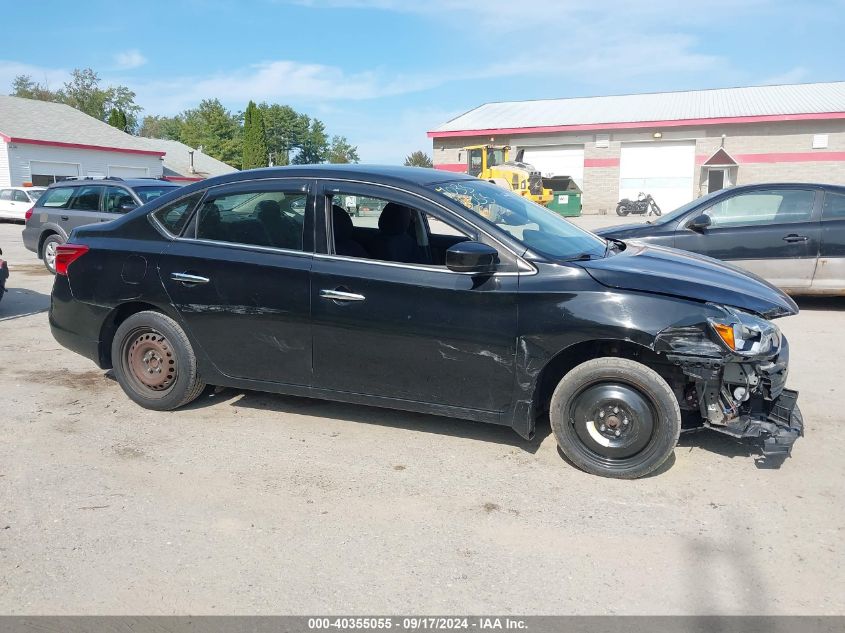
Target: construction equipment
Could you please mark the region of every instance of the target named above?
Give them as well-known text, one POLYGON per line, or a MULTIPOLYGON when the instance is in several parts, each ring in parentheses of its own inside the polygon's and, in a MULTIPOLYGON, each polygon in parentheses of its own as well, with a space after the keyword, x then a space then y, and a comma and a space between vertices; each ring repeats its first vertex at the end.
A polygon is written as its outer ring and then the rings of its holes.
POLYGON ((553 200, 553 190, 544 188, 542 174, 531 165, 523 162, 523 149, 517 152, 516 160, 512 161, 508 158, 512 147, 504 145, 494 145, 488 144, 463 147, 461 152, 466 152, 467 168, 467 173, 508 189, 541 205, 545 205, 553 200))

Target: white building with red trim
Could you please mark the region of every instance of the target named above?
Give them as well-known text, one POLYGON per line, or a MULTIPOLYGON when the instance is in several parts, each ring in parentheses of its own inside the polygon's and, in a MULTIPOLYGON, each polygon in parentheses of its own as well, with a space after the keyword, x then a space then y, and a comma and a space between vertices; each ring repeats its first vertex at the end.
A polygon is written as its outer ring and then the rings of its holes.
POLYGON ((611 212, 622 197, 635 197, 641 191, 652 194, 665 211, 711 191, 735 184, 775 181, 824 182, 845 184, 845 82, 832 82, 631 95, 488 103, 459 116, 428 133, 433 142, 434 167, 459 172, 467 172, 465 146, 488 143, 510 145, 514 152, 523 148, 525 161, 536 166, 546 176, 571 176, 582 189, 585 213, 611 212))
POLYGON ((162 178, 177 181, 193 181, 236 170, 230 166, 178 142, 132 136, 67 105, 0 95, 0 186, 45 185, 68 178, 139 177, 162 178))

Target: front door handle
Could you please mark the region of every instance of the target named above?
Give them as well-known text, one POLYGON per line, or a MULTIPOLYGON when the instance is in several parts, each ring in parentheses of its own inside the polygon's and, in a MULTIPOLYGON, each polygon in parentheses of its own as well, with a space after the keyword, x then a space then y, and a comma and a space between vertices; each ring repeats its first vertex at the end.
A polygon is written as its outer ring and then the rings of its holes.
POLYGON ((803 242, 809 241, 807 236, 794 234, 790 234, 784 237, 783 236, 783 241, 790 243, 803 242))
POLYGON ((322 289, 320 292, 320 297, 323 298, 341 302, 356 301, 365 301, 365 296, 360 294, 339 290, 322 289))
POLYGON ((69 217, 70 216, 62 215, 61 218, 62 221, 68 221, 69 217))
POLYGON ((207 283, 211 280, 206 277, 191 274, 187 273, 177 273, 171 273, 171 279, 178 282, 188 285, 193 284, 202 284, 207 283))

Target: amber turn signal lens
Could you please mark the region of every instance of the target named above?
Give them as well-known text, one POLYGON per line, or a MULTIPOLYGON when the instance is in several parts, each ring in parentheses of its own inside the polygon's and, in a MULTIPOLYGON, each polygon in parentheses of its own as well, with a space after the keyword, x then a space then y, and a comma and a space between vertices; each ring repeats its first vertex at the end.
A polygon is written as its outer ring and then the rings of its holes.
POLYGON ((730 349, 735 350, 735 342, 733 325, 729 325, 718 323, 713 323, 713 327, 723 341, 730 349))

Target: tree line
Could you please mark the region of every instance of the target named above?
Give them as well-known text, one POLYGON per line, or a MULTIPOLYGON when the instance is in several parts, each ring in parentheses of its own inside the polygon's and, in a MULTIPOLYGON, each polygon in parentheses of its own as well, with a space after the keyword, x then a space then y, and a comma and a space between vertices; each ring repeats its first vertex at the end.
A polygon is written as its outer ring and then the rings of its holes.
POLYGON ((74 70, 69 81, 56 91, 36 82, 29 75, 19 75, 13 80, 11 96, 64 103, 128 133, 146 137, 177 140, 239 169, 276 165, 326 163, 356 163, 360 161, 357 149, 342 135, 329 135, 322 121, 299 112, 287 105, 250 102, 244 112, 231 112, 216 98, 203 99, 197 107, 188 109, 174 116, 148 115, 141 117, 142 108, 135 101, 135 92, 123 85, 102 87, 100 77, 92 68, 74 70))
MULTIPOLYGON (((356 146, 351 145, 345 136, 329 135, 322 121, 299 112, 287 105, 249 102, 245 112, 231 112, 217 98, 203 99, 196 108, 188 109, 174 116, 148 115, 141 118, 142 108, 135 101, 135 92, 123 85, 102 87, 99 75, 91 68, 73 70, 70 80, 57 90, 36 82, 28 75, 18 75, 13 81, 11 95, 66 104, 125 132, 145 137, 176 140, 194 148, 201 148, 204 153, 240 169, 275 165, 328 163, 356 163, 360 160, 356 146)), ((432 167, 431 157, 421 151, 416 151, 405 158, 405 166, 432 167)))

